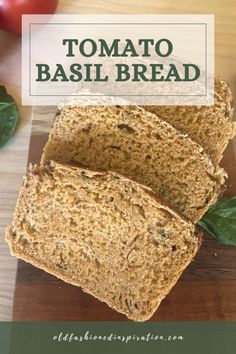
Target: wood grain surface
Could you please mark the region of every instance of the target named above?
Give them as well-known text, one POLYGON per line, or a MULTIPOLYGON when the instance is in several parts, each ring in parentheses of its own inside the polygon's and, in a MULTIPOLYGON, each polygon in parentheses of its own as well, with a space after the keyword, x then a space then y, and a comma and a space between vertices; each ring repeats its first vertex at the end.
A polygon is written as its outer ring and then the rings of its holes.
MULTIPOLYGON (((30 129, 31 107, 21 107, 21 40, 20 36, 0 31, 0 84, 4 84, 17 101, 21 114, 21 121, 15 136, 4 149, 0 150, 0 276, 0 320, 11 320, 11 315, 15 281, 16 261, 9 253, 9 249, 4 240, 4 229, 11 220, 17 195, 25 169, 27 158, 30 129)), ((130 13, 170 14, 189 13, 204 14, 209 13, 215 15, 215 72, 230 84, 235 98, 236 96, 236 11, 235 0, 197 0, 149 0, 143 1, 133 0, 60 0, 58 9, 58 13, 130 13)), ((228 266, 234 257, 228 247, 222 254, 214 242, 214 246, 210 251, 210 259, 214 263, 210 263, 207 272, 201 274, 210 272, 210 276, 217 271, 219 277, 224 281, 224 274, 228 274, 232 277, 233 268, 228 266), (214 250, 220 254, 214 256, 214 250)), ((227 170, 233 170, 231 159, 232 155, 228 154, 227 170)), ((14 317, 20 319, 21 314, 16 310, 14 317)), ((41 306, 41 310, 44 314, 48 307, 41 306)), ((224 287, 231 289, 230 284, 226 282, 224 287)), ((27 310, 25 307, 25 313, 22 317, 27 319, 27 310)), ((35 313, 34 318, 39 318, 40 313, 35 313)), ((233 185, 229 191, 236 190, 233 185)), ((17 298, 16 291, 16 302, 20 302, 17 298)), ((199 258, 204 249, 202 248, 199 258)), ((234 307, 232 313, 236 312, 234 307)), ((21 306, 25 306, 25 301, 21 306)), ((29 318, 34 316, 30 314, 29 318)))
MULTIPOLYGON (((154 315, 152 320, 161 321, 236 321, 236 248, 222 245, 215 241, 212 237, 205 235, 203 245, 194 260, 184 273, 174 288, 162 303, 159 309, 154 315)), ((84 320, 127 320, 124 316, 111 309, 105 304, 85 293, 79 288, 66 283, 20 260, 18 267, 16 283, 13 318, 15 320, 75 321, 84 320)), ((229 173, 227 196, 236 195, 236 160, 232 142, 226 152, 223 164, 229 173)), ((38 163, 40 158, 43 147, 47 140, 47 134, 32 134, 29 153, 29 162, 38 163)), ((38 122, 44 108, 38 108, 35 120, 38 122)), ((50 112, 49 119, 53 116, 50 112)))

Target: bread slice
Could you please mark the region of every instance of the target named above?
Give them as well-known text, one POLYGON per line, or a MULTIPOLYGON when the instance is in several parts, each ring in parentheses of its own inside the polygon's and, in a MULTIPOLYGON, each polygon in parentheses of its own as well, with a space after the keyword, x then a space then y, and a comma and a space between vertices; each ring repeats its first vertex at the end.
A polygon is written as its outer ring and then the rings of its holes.
POLYGON ((165 205, 148 189, 116 173, 92 171, 78 167, 53 163, 48 167, 31 166, 22 186, 16 208, 13 222, 6 232, 6 239, 10 246, 12 254, 52 274, 65 281, 78 286, 132 320, 141 321, 149 319, 156 310, 162 300, 174 285, 182 272, 192 259, 200 246, 200 239, 192 224, 186 221, 165 205))
POLYGON ((232 121, 233 111, 233 101, 231 92, 229 86, 222 80, 219 79, 215 81, 215 104, 211 106, 144 106, 144 108, 153 113, 154 113, 165 120, 183 133, 189 134, 191 138, 200 144, 211 158, 214 164, 218 164, 222 158, 225 149, 228 143, 236 134, 236 123, 232 121))
POLYGON ((218 167, 214 167, 208 156, 204 153, 203 148, 186 136, 182 134, 166 122, 140 107, 130 106, 65 106, 57 115, 42 157, 42 163, 45 164, 52 160, 69 162, 74 161, 94 169, 111 170, 119 173, 149 187, 175 209, 193 222, 198 221, 210 206, 216 202, 221 192, 224 181, 224 171, 218 167))

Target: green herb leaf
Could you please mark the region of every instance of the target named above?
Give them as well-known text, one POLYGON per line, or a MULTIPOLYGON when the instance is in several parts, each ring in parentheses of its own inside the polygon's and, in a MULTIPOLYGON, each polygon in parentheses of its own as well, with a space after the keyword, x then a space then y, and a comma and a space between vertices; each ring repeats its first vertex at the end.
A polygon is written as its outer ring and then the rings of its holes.
POLYGON ((8 94, 4 86, 0 86, 0 148, 4 146, 12 136, 14 133, 17 123, 19 119, 19 115, 17 107, 15 102, 13 98, 9 95, 8 94))
POLYGON ((236 246, 236 196, 226 200, 223 199, 211 207, 203 217, 198 223, 204 229, 211 235, 222 243, 228 245, 236 246))

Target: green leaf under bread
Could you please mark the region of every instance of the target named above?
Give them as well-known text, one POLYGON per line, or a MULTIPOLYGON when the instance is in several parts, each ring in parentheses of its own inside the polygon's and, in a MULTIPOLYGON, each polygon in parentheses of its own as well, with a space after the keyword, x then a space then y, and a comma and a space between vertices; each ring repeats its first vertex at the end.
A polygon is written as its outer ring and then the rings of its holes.
POLYGON ((211 235, 222 243, 228 245, 236 246, 236 196, 229 199, 223 199, 214 205, 210 207, 208 211, 198 223, 204 229, 211 235))
POLYGON ((12 136, 14 133, 19 117, 18 109, 14 100, 7 92, 4 86, 0 86, 0 148, 4 146, 12 136))

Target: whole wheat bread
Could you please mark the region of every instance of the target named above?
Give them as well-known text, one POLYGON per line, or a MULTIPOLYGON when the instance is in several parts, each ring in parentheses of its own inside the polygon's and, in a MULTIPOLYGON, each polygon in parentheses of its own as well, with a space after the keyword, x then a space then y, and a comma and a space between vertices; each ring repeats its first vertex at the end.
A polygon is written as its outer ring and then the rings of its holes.
POLYGON ((45 164, 52 160, 69 162, 74 161, 94 169, 112 170, 132 179, 151 188, 156 194, 160 196, 175 209, 194 222, 198 221, 210 206, 216 202, 221 192, 225 174, 223 170, 214 166, 208 156, 204 153, 203 148, 186 136, 182 134, 162 119, 140 107, 130 106, 65 106, 57 115, 42 157, 42 163, 45 164))
POLYGON ((236 133, 236 123, 232 121, 233 113, 233 101, 231 92, 229 87, 223 80, 217 79, 215 82, 215 104, 211 106, 143 106, 149 111, 157 115, 165 120, 183 133, 189 134, 190 137, 201 145, 215 164, 218 164, 222 158, 225 149, 230 139, 234 137, 236 133))
POLYGON ((200 239, 192 224, 188 222, 162 203, 150 190, 116 173, 93 171, 77 167, 52 162, 48 167, 31 166, 22 186, 16 208, 12 225, 7 228, 6 239, 10 246, 12 254, 52 274, 65 281, 81 287, 84 291, 89 293, 131 319, 141 321, 150 319, 162 300, 174 285, 182 272, 192 259, 199 247, 200 239))

